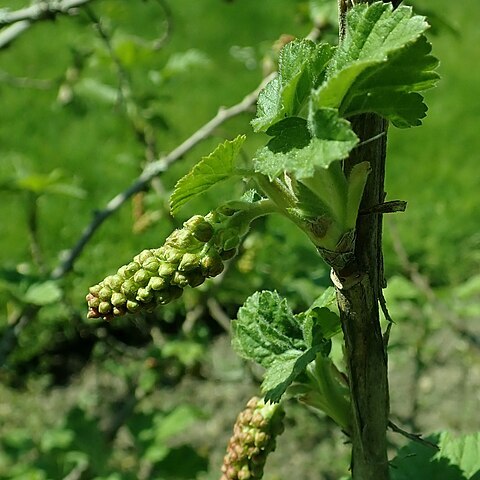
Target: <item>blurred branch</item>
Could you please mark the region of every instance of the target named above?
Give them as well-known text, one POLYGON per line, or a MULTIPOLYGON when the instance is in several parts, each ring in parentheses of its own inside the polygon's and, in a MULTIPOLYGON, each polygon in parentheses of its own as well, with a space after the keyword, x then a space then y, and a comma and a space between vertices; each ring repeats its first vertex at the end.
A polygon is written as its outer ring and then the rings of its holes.
POLYGON ((392 221, 391 226, 391 235, 394 249, 398 257, 402 267, 405 270, 413 284, 422 292, 426 299, 432 306, 445 320, 451 329, 475 348, 480 349, 480 338, 460 325, 461 321, 457 314, 450 309, 447 305, 440 300, 431 286, 428 278, 419 271, 418 266, 410 261, 408 254, 400 238, 396 225, 392 221))
POLYGON ((161 49, 167 42, 172 35, 173 27, 173 16, 170 8, 168 4, 165 0, 157 0, 157 2, 161 7, 163 11, 164 17, 164 21, 165 29, 163 34, 159 37, 153 41, 153 49, 157 50, 161 49))
POLYGON ((43 0, 32 5, 21 9, 12 11, 5 9, 0 9, 0 27, 7 27, 0 31, 0 49, 4 48, 8 45, 36 22, 42 20, 50 20, 55 18, 58 14, 69 15, 73 15, 78 13, 78 8, 93 0, 43 0))
POLYGON ((408 432, 399 427, 391 421, 389 421, 388 426, 392 431, 398 433, 412 441, 416 442, 434 449, 439 450, 438 445, 422 438, 422 434, 416 434, 408 432))
MULTIPOLYGON (((158 157, 156 135, 155 130, 151 123, 146 119, 139 104, 134 99, 131 79, 129 73, 116 53, 112 41, 111 34, 99 18, 88 5, 85 9, 87 15, 92 22, 99 36, 103 42, 115 67, 118 80, 118 101, 123 105, 127 117, 138 140, 143 146, 145 150, 145 158, 147 163, 152 162, 158 157)), ((137 194, 133 199, 135 203, 134 214, 134 230, 139 228, 145 221, 143 203, 143 194, 137 194)), ((165 196, 165 188, 158 177, 152 181, 152 186, 159 196, 165 196)), ((168 39, 169 31, 167 31, 165 36, 160 37, 162 44, 168 39)), ((164 5, 160 0, 160 4, 166 9, 169 15, 168 5, 164 5)), ((164 206, 168 213, 168 205, 164 206)), ((161 48, 154 45, 154 49, 161 48)))
POLYGON ((27 208, 28 222, 27 222, 30 240, 30 249, 33 261, 35 263, 42 275, 46 274, 44 258, 39 237, 38 220, 38 195, 34 193, 30 193, 27 203, 27 208))
POLYGON ((11 352, 13 351, 17 344, 19 334, 23 329, 39 311, 40 307, 36 305, 26 305, 14 318, 10 320, 8 326, 3 333, 0 342, 0 367, 4 366, 7 359, 11 352))
POLYGON ((212 318, 217 321, 217 322, 226 332, 230 331, 231 320, 214 297, 209 297, 207 301, 208 310, 212 318))
POLYGON ((111 36, 107 31, 103 24, 90 7, 86 5, 85 10, 88 17, 93 24, 97 32, 104 44, 115 66, 119 83, 118 89, 119 95, 119 101, 122 103, 127 101, 131 96, 130 82, 129 75, 127 71, 116 54, 112 45, 111 36))
POLYGON ((73 264, 95 232, 103 223, 107 219, 121 207, 132 195, 145 189, 149 182, 158 175, 166 171, 169 166, 181 158, 203 140, 212 134, 216 128, 228 120, 251 109, 255 103, 260 91, 273 75, 271 75, 262 82, 259 87, 247 95, 238 103, 228 108, 221 107, 216 115, 176 148, 162 158, 147 165, 139 177, 126 189, 118 194, 109 201, 104 209, 96 212, 92 222, 85 228, 76 244, 67 254, 61 264, 57 266, 51 275, 54 280, 62 277, 73 268, 73 264))
POLYGON ((12 11, 4 9, 0 9, 0 27, 13 24, 20 21, 26 21, 33 22, 44 19, 52 19, 58 14, 69 14, 76 13, 76 8, 81 6, 93 0, 43 0, 32 5, 18 10, 12 11))
POLYGON ((37 79, 30 78, 26 77, 17 77, 12 75, 5 71, 0 70, 0 82, 5 83, 14 87, 23 88, 30 88, 40 90, 47 90, 51 88, 55 85, 55 82, 51 80, 37 79))

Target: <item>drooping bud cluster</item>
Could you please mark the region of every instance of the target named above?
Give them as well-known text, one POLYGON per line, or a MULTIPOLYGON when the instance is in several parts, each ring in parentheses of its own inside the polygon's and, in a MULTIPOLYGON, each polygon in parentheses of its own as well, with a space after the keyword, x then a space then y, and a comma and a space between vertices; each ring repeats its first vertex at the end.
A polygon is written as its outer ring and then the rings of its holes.
POLYGON ((238 416, 234 428, 234 432, 229 442, 222 467, 222 476, 220 480, 252 480, 261 479, 267 457, 276 448, 276 437, 283 432, 283 423, 284 413, 279 404, 265 403, 263 399, 254 397, 249 400, 245 409, 238 416))
POLYGON ((229 226, 227 215, 216 212, 212 212, 206 216, 195 215, 183 224, 183 228, 175 230, 166 240, 162 247, 143 251, 135 257, 132 262, 119 268, 116 274, 108 276, 100 283, 90 288, 86 299, 89 307, 88 318, 100 318, 109 319, 129 313, 135 313, 142 310, 151 311, 158 305, 164 305, 179 297, 186 286, 196 287, 203 283, 205 279, 219 275, 224 270, 224 261, 235 256, 240 239, 240 231, 229 226))

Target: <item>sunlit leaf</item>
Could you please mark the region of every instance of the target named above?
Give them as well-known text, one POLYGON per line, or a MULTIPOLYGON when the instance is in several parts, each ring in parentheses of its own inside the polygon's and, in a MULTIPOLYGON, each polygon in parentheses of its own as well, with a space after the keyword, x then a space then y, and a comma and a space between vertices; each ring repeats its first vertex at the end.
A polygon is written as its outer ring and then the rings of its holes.
POLYGON ((226 141, 218 146, 211 154, 204 158, 197 164, 193 168, 190 172, 178 181, 170 198, 170 207, 173 214, 177 213, 179 209, 193 198, 205 192, 218 183, 231 178, 236 175, 242 175, 244 171, 237 160, 241 148, 246 138, 243 134, 230 141, 226 141))

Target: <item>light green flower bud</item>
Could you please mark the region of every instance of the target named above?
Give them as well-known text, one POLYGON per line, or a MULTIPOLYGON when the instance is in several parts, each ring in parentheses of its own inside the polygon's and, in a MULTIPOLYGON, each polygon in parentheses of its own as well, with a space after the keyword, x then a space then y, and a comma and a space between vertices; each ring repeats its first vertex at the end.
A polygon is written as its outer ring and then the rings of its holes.
POLYGON ((179 230, 175 230, 167 239, 165 243, 165 247, 169 247, 174 249, 183 251, 200 246, 200 244, 187 229, 181 229, 179 230))
POLYGON ((182 272, 186 272, 194 269, 198 267, 199 263, 199 255, 197 254, 189 253, 185 253, 182 258, 178 267, 178 271, 182 272))
POLYGON ((135 299, 138 287, 134 280, 131 278, 122 283, 121 292, 129 299, 135 299))
POLYGON ((114 292, 111 297, 111 303, 114 307, 118 307, 126 305, 127 299, 124 294, 118 292, 114 292))
POLYGON ((150 277, 149 273, 145 270, 141 268, 135 274, 133 278, 133 279, 137 285, 141 287, 145 287, 148 284, 150 277))
POLYGON ((164 262, 162 262, 158 270, 158 275, 164 278, 169 278, 175 273, 177 268, 175 264, 164 262))
POLYGON ((176 248, 171 247, 173 246, 170 246, 166 247, 163 253, 164 260, 170 263, 178 264, 183 256, 183 252, 176 248))
POLYGON ((152 258, 147 261, 147 263, 143 264, 143 269, 150 273, 157 273, 160 266, 160 264, 157 259, 152 258))
POLYGON ((184 223, 184 227, 191 232, 194 237, 201 242, 205 243, 209 241, 213 236, 214 230, 211 224, 206 221, 204 217, 199 215, 195 215, 184 223))
POLYGON ((96 285, 89 288, 89 293, 95 296, 98 296, 100 291, 102 287, 100 285, 96 285))
POLYGON ((143 250, 141 253, 134 257, 134 261, 135 261, 142 265, 147 262, 148 259, 154 258, 154 256, 153 251, 145 249, 147 250, 143 250))
POLYGON ((98 310, 101 314, 106 315, 112 311, 112 305, 108 302, 104 301, 102 302, 101 302, 98 308, 98 310))
POLYGON ((121 316, 126 314, 126 309, 122 307, 113 307, 113 315, 116 316, 121 316))
POLYGON ((148 303, 149 302, 153 299, 154 295, 154 293, 151 289, 147 288, 139 288, 137 292, 137 294, 136 299, 144 303, 148 303))
POLYGON ((137 262, 131 262, 125 267, 124 274, 125 278, 129 278, 133 276, 140 268, 140 264, 137 262))
POLYGON ((103 282, 103 283, 114 291, 118 291, 122 284, 124 279, 119 275, 109 275, 111 276, 107 276, 103 282))
POLYGON ((182 288, 186 287, 188 284, 188 280, 186 276, 179 272, 175 272, 171 280, 171 284, 176 285, 182 288))
POLYGON ((128 300, 126 304, 127 309, 130 313, 134 313, 138 311, 140 308, 140 304, 136 301, 132 300, 128 300))
POLYGON ((239 471, 237 476, 238 480, 248 480, 252 479, 252 476, 248 466, 246 464, 245 467, 244 465, 240 471, 239 471))
POLYGON ((102 287, 100 291, 98 295, 98 296, 102 301, 106 301, 110 300, 112 293, 112 292, 111 288, 104 286, 102 287))
POLYGON ((101 302, 100 298, 97 296, 91 295, 87 295, 87 301, 90 307, 98 309, 99 306, 101 302))
POLYGON ((160 277, 153 277, 149 279, 148 287, 156 291, 159 291, 165 288, 168 284, 166 280, 164 278, 160 277))

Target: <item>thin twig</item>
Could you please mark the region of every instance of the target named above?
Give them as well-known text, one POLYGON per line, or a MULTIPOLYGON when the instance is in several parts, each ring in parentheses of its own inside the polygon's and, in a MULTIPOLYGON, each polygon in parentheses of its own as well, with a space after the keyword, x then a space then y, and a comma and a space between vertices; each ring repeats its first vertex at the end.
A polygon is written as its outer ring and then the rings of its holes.
POLYGON ((164 15, 164 20, 165 28, 164 32, 161 36, 154 40, 152 45, 154 50, 158 50, 162 48, 167 43, 171 36, 173 31, 173 17, 169 4, 164 0, 157 0, 157 2, 161 7, 163 11, 164 15))
POLYGON ((391 421, 388 422, 388 427, 393 431, 400 434, 405 437, 411 440, 434 449, 436 450, 440 450, 437 444, 422 438, 422 434, 415 434, 404 430, 391 421))
POLYGON ((99 36, 103 42, 107 50, 109 55, 115 66, 116 71, 119 84, 118 87, 119 99, 120 103, 126 102, 131 96, 130 79, 127 71, 124 67, 118 56, 116 54, 112 44, 110 36, 103 24, 90 7, 86 5, 85 12, 90 20, 93 24, 99 36))
POLYGON ((215 298, 211 297, 207 301, 207 306, 210 314, 213 319, 217 321, 217 322, 225 331, 230 332, 230 327, 231 320, 229 317, 221 307, 219 303, 217 302, 215 298))
POLYGON ((47 90, 52 88, 55 86, 56 82, 52 80, 44 79, 37 79, 25 77, 19 77, 12 75, 5 71, 0 70, 0 82, 3 82, 14 87, 23 88, 28 88, 40 90, 47 90))
POLYGON ((54 0, 48 1, 38 2, 31 6, 13 11, 6 10, 4 9, 0 10, 0 28, 5 27, 0 32, 0 49, 7 47, 14 40, 31 27, 37 21, 55 18, 58 14, 69 15, 73 15, 77 13, 77 9, 92 0, 54 0))
POLYGON ((46 274, 44 258, 39 235, 38 222, 38 194, 32 193, 28 196, 27 203, 27 224, 30 240, 30 249, 33 261, 35 263, 42 275, 46 274))
POLYGON ((182 332, 187 335, 191 333, 196 323, 202 316, 205 310, 205 306, 202 304, 198 304, 193 308, 188 310, 185 316, 185 319, 182 325, 182 332))
POLYGON ((24 32, 29 29, 32 24, 33 23, 27 20, 23 20, 15 23, 7 27, 0 31, 0 50, 6 47, 14 40, 24 32))
POLYGON ((30 6, 18 10, 10 11, 4 9, 0 10, 0 27, 13 24, 22 21, 34 22, 39 20, 52 18, 58 14, 71 14, 73 10, 91 1, 93 0, 52 0, 48 1, 37 2, 30 6))

